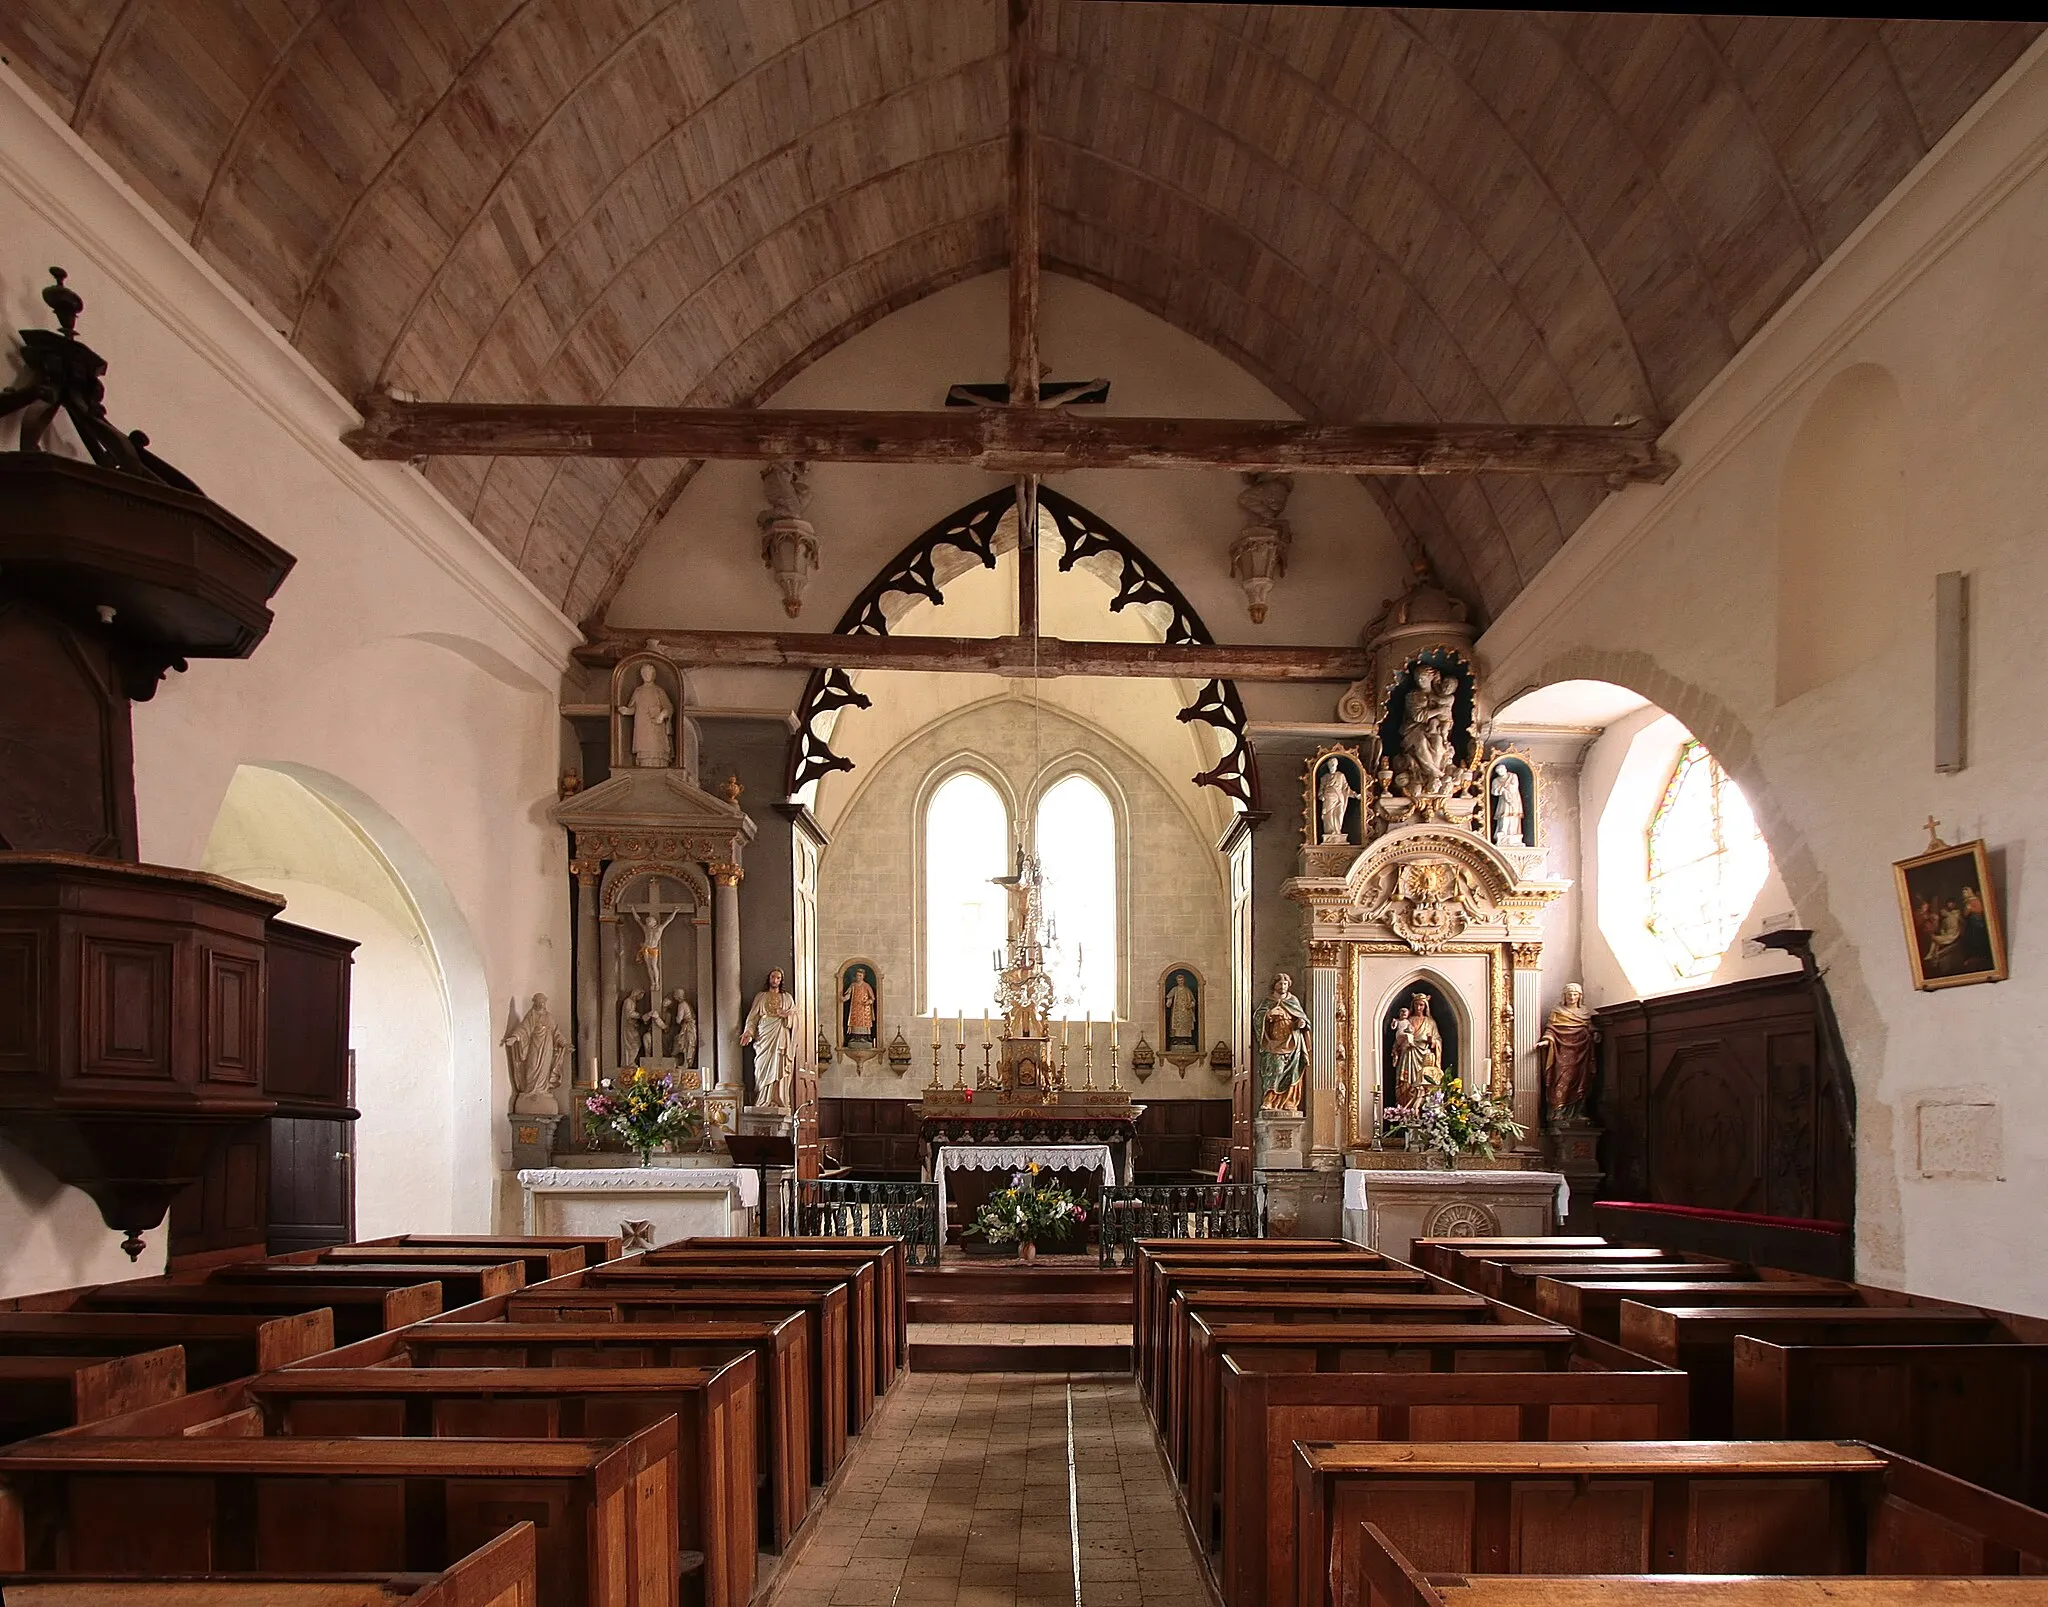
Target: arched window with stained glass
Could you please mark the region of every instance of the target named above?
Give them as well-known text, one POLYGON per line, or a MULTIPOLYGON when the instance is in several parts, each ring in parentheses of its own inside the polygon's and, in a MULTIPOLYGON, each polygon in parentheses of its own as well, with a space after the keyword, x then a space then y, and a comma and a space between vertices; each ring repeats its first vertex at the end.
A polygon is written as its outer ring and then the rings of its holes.
POLYGON ((1678 980, 1696 981, 1713 975, 1769 875, 1770 853, 1745 797, 1712 754, 1694 738, 1681 744, 1671 775, 1647 826, 1647 923, 1678 980))
POLYGON ((924 821, 926 1007, 937 1016, 981 1017, 995 1011, 993 956, 1006 937, 1006 898, 996 880, 1010 873, 1010 818, 1004 798, 988 780, 969 769, 948 776, 929 794, 924 821))
POLYGON ((1119 886, 1117 824, 1114 808, 1105 790, 1087 775, 1072 772, 1047 789, 1037 802, 1034 844, 1046 882, 1045 904, 1058 938, 1049 963, 1059 1015, 1107 1020, 1117 1012, 1119 886))

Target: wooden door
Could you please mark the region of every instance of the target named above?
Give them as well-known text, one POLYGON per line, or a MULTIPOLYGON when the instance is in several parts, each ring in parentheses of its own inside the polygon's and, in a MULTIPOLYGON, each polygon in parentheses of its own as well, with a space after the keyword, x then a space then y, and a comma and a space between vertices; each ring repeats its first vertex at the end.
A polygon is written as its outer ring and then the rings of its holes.
POLYGON ((1232 1079, 1230 1151, 1231 1182, 1249 1183, 1254 1180, 1254 1078, 1250 1067, 1241 1063, 1232 1079))
POLYGON ((819 1128, 818 1077, 813 1073, 799 1070, 795 1077, 795 1141, 796 1175, 800 1180, 813 1180, 821 1175, 821 1152, 819 1128))
POLYGON ((352 1242, 354 1235, 354 1122, 340 1118, 278 1116, 270 1119, 270 1166, 268 1248, 274 1254, 352 1242))

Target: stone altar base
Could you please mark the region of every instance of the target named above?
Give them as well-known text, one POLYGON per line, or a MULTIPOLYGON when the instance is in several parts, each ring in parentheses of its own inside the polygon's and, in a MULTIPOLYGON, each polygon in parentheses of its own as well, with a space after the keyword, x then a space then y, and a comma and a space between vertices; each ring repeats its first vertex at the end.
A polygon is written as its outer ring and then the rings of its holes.
POLYGON ((1554 1232, 1567 1211, 1569 1193, 1565 1178, 1557 1172, 1472 1170, 1349 1170, 1344 1174, 1344 1236, 1401 1260, 1409 1260, 1417 1238, 1545 1235, 1554 1232))
MULTIPOLYGON (((1581 1203, 1577 1215, 1590 1224, 1590 1208, 1605 1174, 1599 1159, 1599 1145, 1604 1130, 1581 1117, 1563 1119, 1553 1123, 1543 1135, 1546 1158, 1551 1167, 1565 1176, 1581 1203)), ((1570 1232, 1592 1232, 1592 1227, 1576 1225, 1567 1214, 1563 1230, 1570 1232)))
POLYGON ((749 1169, 657 1163, 649 1166, 560 1166, 522 1170, 518 1175, 523 1197, 523 1231, 529 1234, 602 1234, 619 1236, 628 1252, 691 1237, 743 1237, 749 1233, 752 1210, 759 1205, 759 1175, 749 1169))
POLYGON ((1255 1119, 1255 1167, 1261 1171, 1299 1169, 1307 1165, 1303 1142, 1305 1119, 1302 1115, 1276 1112, 1260 1112, 1255 1119))
POLYGON ((514 1170, 545 1167, 551 1164, 557 1131, 567 1118, 558 1113, 536 1115, 515 1113, 507 1118, 510 1135, 514 1170))

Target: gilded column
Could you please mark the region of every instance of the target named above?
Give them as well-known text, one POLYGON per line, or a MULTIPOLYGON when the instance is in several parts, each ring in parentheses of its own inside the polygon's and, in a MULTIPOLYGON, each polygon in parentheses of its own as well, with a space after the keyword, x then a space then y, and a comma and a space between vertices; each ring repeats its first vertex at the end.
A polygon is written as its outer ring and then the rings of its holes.
POLYGON ((1341 1170, 1343 1141, 1337 1095, 1337 1066, 1340 1048, 1338 1023, 1339 945, 1319 942, 1310 944, 1307 1006, 1311 1024, 1308 1114, 1308 1165, 1315 1170, 1341 1170))
POLYGON ((576 879, 577 916, 576 951, 576 1003, 577 1037, 576 1077, 594 1084, 598 1076, 601 1036, 600 970, 601 958, 598 912, 600 862, 594 859, 577 859, 569 866, 576 879))
POLYGON ((1521 1147, 1534 1148, 1541 1146, 1541 1068, 1536 1046, 1543 1029, 1541 1005, 1541 943, 1519 943, 1512 946, 1512 1092, 1514 1117, 1528 1129, 1521 1147))
POLYGON ((739 1090, 743 1087, 742 1052, 739 1043, 743 1011, 740 966, 739 885, 744 873, 738 864, 723 860, 708 866, 714 885, 713 925, 716 1002, 717 1087, 722 1090, 739 1090))

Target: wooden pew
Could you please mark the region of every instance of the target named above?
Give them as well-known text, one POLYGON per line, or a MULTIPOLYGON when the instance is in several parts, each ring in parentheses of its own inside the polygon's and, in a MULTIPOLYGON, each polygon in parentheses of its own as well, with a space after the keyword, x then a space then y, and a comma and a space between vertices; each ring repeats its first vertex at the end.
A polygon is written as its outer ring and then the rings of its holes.
POLYGON ((1733 1428, 1743 1438, 1850 1438, 1870 1441, 2037 1508, 2048 1508, 2048 1344, 1809 1345, 1738 1335, 1733 1342, 1733 1428))
POLYGON ((536 1530, 530 1521, 522 1521, 444 1570, 367 1575, 355 1570, 326 1577, 218 1574, 147 1580, 96 1575, 42 1575, 0 1574, 0 1598, 11 1607, 538 1607, 536 1530))
MULTIPOLYGON (((651 1265, 632 1259, 575 1276, 573 1287, 604 1294, 648 1295, 678 1292, 695 1295, 737 1291, 756 1300, 787 1297, 809 1302, 830 1290, 838 1290, 844 1306, 843 1331, 840 1348, 846 1362, 847 1429, 859 1433, 875 1409, 880 1344, 876 1278, 872 1264, 862 1264, 846 1271, 764 1263, 651 1265)), ((571 1287, 571 1280, 560 1280, 554 1287, 571 1287)))
POLYGON ((313 1358, 308 1367, 503 1369, 630 1369, 716 1366, 736 1354, 753 1355, 757 1413, 756 1449, 762 1468, 758 1529, 761 1547, 775 1553, 785 1549, 808 1513, 811 1483, 824 1483, 823 1470, 815 1469, 808 1330, 802 1314, 786 1314, 770 1321, 731 1321, 577 1327, 558 1323, 432 1322, 313 1358))
POLYGON ((76 1310, 0 1313, 0 1355, 89 1356, 136 1353, 176 1345, 182 1349, 187 1387, 204 1388, 334 1349, 333 1313, 323 1308, 271 1317, 214 1314, 122 1313, 76 1310))
POLYGON ((2048 1517, 1946 1474, 1864 1444, 1805 1442, 1299 1444, 1295 1453, 1298 1607, 1368 1600, 1360 1573, 1365 1525, 1377 1527, 1418 1573, 1794 1574, 1798 1575, 2038 1573, 2048 1568, 2048 1517))
POLYGON ((1638 1575, 1423 1574, 1372 1524, 1360 1529, 1358 1575, 1343 1586, 1378 1607, 1842 1607, 1845 1602, 1861 1607, 2048 1607, 2048 1580, 1989 1577, 1754 1576, 1638 1575))
POLYGON ((113 1417, 183 1395, 185 1387, 184 1351, 176 1345, 117 1355, 25 1355, 0 1353, 0 1445, 74 1425, 113 1417))
POLYGON ((1450 1252, 1472 1250, 1488 1251, 1532 1248, 1581 1249, 1606 1247, 1612 1242, 1600 1236, 1527 1235, 1453 1236, 1420 1238, 1413 1242, 1409 1259, 1411 1263, 1436 1276, 1451 1278, 1450 1252))
MULTIPOLYGON (((1169 1463, 1185 1481, 1194 1390, 1215 1387, 1213 1375, 1194 1380, 1189 1369, 1191 1319, 1199 1313, 1213 1324, 1428 1325, 1483 1323, 1492 1320, 1493 1307, 1483 1298, 1471 1294, 1422 1291, 1323 1292, 1314 1286, 1295 1291, 1254 1290, 1176 1286, 1167 1310, 1168 1352, 1162 1395, 1169 1463)), ((1204 1414, 1216 1405, 1211 1399, 1203 1403, 1204 1414)))
POLYGON ((1565 1373, 1577 1365, 1644 1365, 1557 1326, 1501 1323, 1411 1324, 1267 1323, 1214 1320, 1198 1311, 1191 1321, 1184 1461, 1176 1465, 1192 1514, 1197 1514, 1221 1486, 1224 1454, 1223 1366, 1233 1358, 1242 1371, 1337 1374, 1384 1373, 1565 1373))
POLYGON ((348 1245, 303 1252, 287 1259, 303 1264, 338 1266, 353 1264, 404 1266, 414 1264, 493 1266, 516 1261, 523 1269, 525 1283, 530 1285, 585 1269, 582 1247, 513 1243, 498 1248, 482 1247, 402 1245, 348 1245))
POLYGON ((84 1569, 131 1576, 208 1572, 445 1569, 520 1517, 536 1518, 538 1596, 551 1607, 672 1607, 678 1602, 678 1553, 672 1492, 677 1462, 675 1423, 667 1419, 624 1438, 605 1440, 178 1438, 47 1437, 0 1451, 0 1572, 74 1573, 84 1569))
POLYGON ((1686 1382, 1682 1373, 1649 1365, 1603 1370, 1578 1357, 1585 1370, 1528 1372, 1269 1372, 1249 1363, 1276 1359, 1246 1351, 1222 1359, 1223 1434, 1221 1467, 1189 1491, 1190 1509, 1211 1547, 1222 1546, 1217 1579, 1228 1607, 1278 1607, 1292 1600, 1296 1586, 1291 1488, 1294 1441, 1538 1440, 1677 1439, 1686 1435, 1686 1382))
POLYGON ((564 1234, 470 1235, 401 1234, 358 1242, 360 1246, 375 1248, 395 1245, 432 1248, 464 1248, 490 1251, 510 1247, 536 1246, 559 1249, 581 1249, 586 1267, 617 1258, 622 1253, 622 1240, 616 1236, 564 1234))
POLYGON ((1315 1289, 1322 1292, 1428 1292, 1428 1278, 1416 1270, 1374 1258, 1327 1265, 1312 1262, 1275 1264, 1264 1258, 1252 1266, 1224 1266, 1211 1261, 1193 1264, 1162 1256, 1151 1263, 1152 1287, 1143 1327, 1134 1331, 1141 1380, 1155 1419, 1163 1415, 1171 1354, 1171 1315, 1177 1291, 1237 1289, 1282 1292, 1315 1289))
POLYGON ((1537 1249, 1511 1249, 1487 1253, 1472 1251, 1445 1251, 1440 1254, 1455 1268, 1449 1280, 1494 1298, 1501 1298, 1503 1268, 1543 1261, 1593 1271, 1609 1266, 1635 1266, 1658 1263, 1689 1264, 1697 1258, 1671 1251, 1626 1247, 1603 1247, 1561 1250, 1537 1249))
POLYGON ((1732 1432, 1733 1342, 1741 1334, 1786 1344, 1969 1344, 2000 1338, 1995 1320, 1979 1312, 1911 1307, 1857 1307, 1817 1310, 1788 1307, 1656 1307, 1625 1299, 1620 1308, 1620 1345, 1628 1351, 1685 1370, 1691 1381, 1691 1420, 1695 1434, 1722 1437, 1732 1432))
POLYGON ((1717 1281, 1759 1281, 1758 1270, 1740 1264, 1693 1259, 1681 1261, 1634 1264, 1604 1264, 1590 1270, 1581 1263, 1543 1261, 1500 1264, 1498 1274, 1501 1301, 1524 1310, 1536 1311, 1536 1286, 1545 1277, 1568 1279, 1596 1276, 1615 1281, 1634 1279, 1709 1279, 1717 1281))
POLYGON ((620 1438, 670 1418, 678 1434, 678 1464, 673 1493, 687 1599, 707 1607, 747 1607, 754 1590, 757 1521, 754 1356, 742 1352, 709 1367, 636 1369, 376 1368, 282 1370, 239 1385, 259 1415, 265 1434, 323 1438, 391 1436, 491 1438, 620 1438))
POLYGON ((802 1285, 752 1291, 730 1283, 713 1286, 643 1284, 635 1289, 563 1287, 558 1283, 507 1298, 501 1315, 508 1320, 529 1323, 621 1324, 664 1323, 692 1320, 764 1320, 795 1312, 806 1322, 812 1403, 811 1428, 825 1483, 845 1458, 855 1415, 852 1399, 856 1369, 866 1366, 849 1344, 846 1285, 802 1285))
POLYGON ((399 1287, 354 1286, 323 1281, 287 1289, 171 1281, 137 1280, 132 1283, 103 1285, 84 1295, 73 1309, 104 1312, 247 1315, 269 1316, 330 1309, 336 1338, 344 1344, 433 1317, 443 1309, 440 1285, 431 1282, 399 1287))
POLYGON ((321 1263, 315 1264, 266 1261, 217 1267, 208 1273, 204 1284, 289 1290, 322 1284, 393 1289, 408 1287, 428 1281, 441 1285, 443 1310, 452 1310, 492 1296, 514 1293, 526 1286, 526 1273, 519 1261, 473 1265, 426 1262, 397 1267, 374 1262, 321 1263))
POLYGON ((880 1238, 841 1239, 819 1238, 723 1239, 692 1239, 658 1247, 638 1258, 641 1264, 655 1266, 722 1265, 817 1266, 868 1265, 874 1269, 877 1346, 877 1394, 885 1394, 907 1362, 907 1289, 901 1240, 880 1238))
POLYGON ((1546 1277, 1538 1281, 1533 1309, 1545 1318, 1613 1342, 1620 1342, 1620 1307, 1625 1300, 1654 1306, 1847 1307, 1857 1303, 1855 1286, 1828 1280, 1741 1281, 1664 1279, 1607 1280, 1604 1276, 1546 1277))
POLYGON ((1180 1239, 1141 1239, 1134 1242, 1132 1267, 1134 1335, 1141 1390, 1149 1395, 1149 1367, 1143 1339, 1151 1330, 1152 1299, 1163 1262, 1192 1266, 1310 1265, 1326 1260, 1368 1269, 1387 1265, 1383 1257, 1340 1240, 1180 1239))

